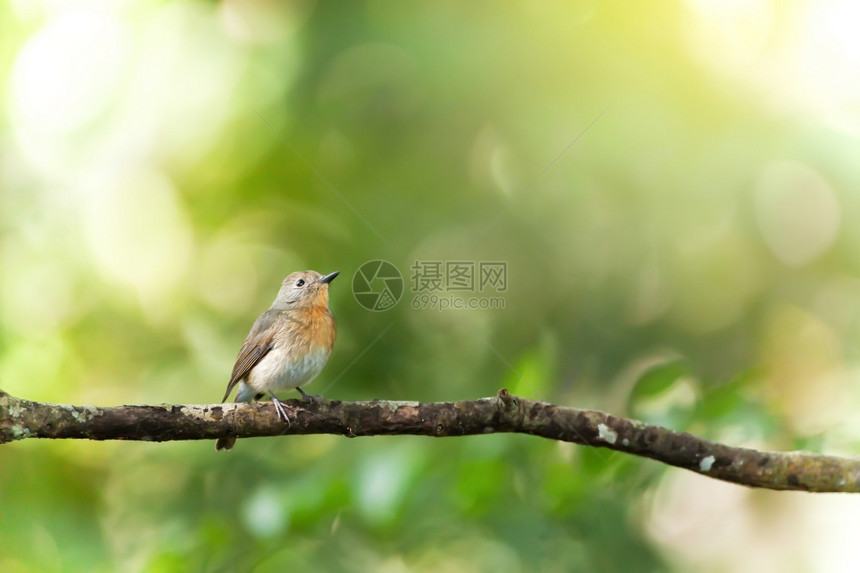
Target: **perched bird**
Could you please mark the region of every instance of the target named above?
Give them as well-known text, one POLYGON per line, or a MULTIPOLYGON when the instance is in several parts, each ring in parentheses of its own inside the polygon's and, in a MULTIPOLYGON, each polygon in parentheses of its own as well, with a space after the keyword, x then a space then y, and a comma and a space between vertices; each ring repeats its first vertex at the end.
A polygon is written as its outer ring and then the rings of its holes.
MULTIPOLYGON (((310 398, 301 388, 318 375, 328 360, 336 338, 336 323, 328 307, 329 299, 328 293, 329 283, 338 276, 339 270, 324 276, 311 270, 291 273, 283 282, 276 298, 271 307, 257 318, 238 355, 222 402, 226 401, 235 386, 240 386, 234 402, 248 402, 262 398, 266 394, 270 395, 280 419, 290 423, 285 407, 273 393, 277 390, 296 388, 306 400, 310 398)), ((231 449, 235 443, 236 437, 217 439, 216 450, 231 449)))

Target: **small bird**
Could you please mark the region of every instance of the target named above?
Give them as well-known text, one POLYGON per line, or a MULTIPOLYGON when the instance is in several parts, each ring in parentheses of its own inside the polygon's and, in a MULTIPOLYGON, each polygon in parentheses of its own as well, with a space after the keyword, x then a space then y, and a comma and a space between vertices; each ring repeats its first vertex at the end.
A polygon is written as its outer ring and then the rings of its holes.
MULTIPOLYGON (((328 360, 336 338, 336 323, 328 307, 329 299, 328 293, 329 285, 338 275, 339 270, 324 276, 317 272, 309 270, 291 273, 283 282, 276 298, 271 307, 257 318, 238 355, 222 402, 226 401, 235 386, 240 385, 234 402, 247 402, 258 400, 267 394, 271 397, 279 418, 290 423, 285 407, 274 394, 275 390, 296 388, 306 400, 312 398, 301 389, 319 374, 328 360)), ((216 450, 231 449, 236 441, 236 437, 217 439, 216 450)))

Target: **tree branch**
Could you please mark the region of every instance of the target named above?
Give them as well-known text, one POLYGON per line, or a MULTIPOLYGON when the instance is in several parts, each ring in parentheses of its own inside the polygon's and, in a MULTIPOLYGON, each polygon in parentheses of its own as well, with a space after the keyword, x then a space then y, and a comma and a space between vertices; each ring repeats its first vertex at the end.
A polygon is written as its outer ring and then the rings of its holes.
POLYGON ((312 402, 286 401, 293 422, 288 426, 279 420, 271 403, 198 405, 152 405, 105 407, 61 405, 24 400, 0 391, 0 444, 28 438, 167 441, 176 440, 212 440, 225 436, 249 437, 306 434, 337 434, 349 437, 380 435, 420 435, 438 437, 508 432, 527 434, 589 446, 606 448, 649 458, 713 478, 743 485, 778 490, 801 490, 813 492, 860 492, 860 460, 803 452, 769 452, 728 446, 687 434, 592 410, 569 408, 513 396, 503 389, 494 397, 471 401, 428 403, 379 400, 354 402, 320 400, 312 402))

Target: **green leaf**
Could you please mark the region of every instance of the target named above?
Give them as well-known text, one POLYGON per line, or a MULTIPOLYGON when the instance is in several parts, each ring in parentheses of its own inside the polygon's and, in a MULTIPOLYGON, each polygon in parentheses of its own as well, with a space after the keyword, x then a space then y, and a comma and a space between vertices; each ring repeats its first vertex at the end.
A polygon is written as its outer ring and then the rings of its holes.
POLYGON ((678 359, 655 366, 645 371, 636 383, 631 395, 631 400, 634 401, 646 398, 652 398, 664 393, 671 389, 678 379, 690 373, 687 361, 683 359, 678 359))

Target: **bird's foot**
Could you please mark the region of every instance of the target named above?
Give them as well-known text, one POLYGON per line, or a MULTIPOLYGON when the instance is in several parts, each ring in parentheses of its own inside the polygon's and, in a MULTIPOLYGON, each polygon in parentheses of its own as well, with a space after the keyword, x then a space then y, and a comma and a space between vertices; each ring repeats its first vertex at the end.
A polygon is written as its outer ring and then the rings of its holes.
POLYGON ((308 402, 314 403, 318 403, 324 400, 324 397, 321 395, 312 395, 305 393, 300 387, 296 387, 297 391, 301 394, 303 401, 308 402))
POLYGON ((285 405, 273 394, 271 396, 272 402, 276 410, 277 415, 279 419, 283 420, 289 426, 291 423, 290 419, 287 413, 285 405))

